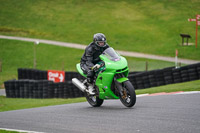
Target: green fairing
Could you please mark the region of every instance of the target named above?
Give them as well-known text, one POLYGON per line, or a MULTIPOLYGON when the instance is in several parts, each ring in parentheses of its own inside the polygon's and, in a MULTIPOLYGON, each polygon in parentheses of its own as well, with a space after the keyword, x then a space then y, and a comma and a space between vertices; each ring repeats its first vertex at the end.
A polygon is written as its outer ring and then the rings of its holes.
POLYGON ((80 66, 80 64, 79 62, 76 66, 76 67, 78 71, 82 76, 87 77, 87 75, 83 73, 83 72, 80 66))
POLYGON ((105 63, 105 65, 104 67, 106 68, 104 72, 99 74, 97 80, 96 79, 96 84, 99 88, 99 98, 102 99, 119 99, 119 97, 115 95, 111 89, 111 85, 113 81, 114 75, 117 73, 124 73, 124 74, 127 78, 129 71, 127 65, 128 65, 126 59, 124 57, 120 56, 121 58, 121 60, 117 61, 113 61, 109 60, 106 56, 102 55, 100 55, 101 61, 102 59, 105 63))
POLYGON ((128 78, 124 77, 117 79, 117 81, 121 83, 122 83, 128 80, 128 78))
MULTIPOLYGON (((96 85, 98 86, 99 90, 99 98, 102 99, 119 99, 119 97, 115 95, 111 89, 111 87, 113 80, 115 74, 119 73, 123 73, 123 75, 126 77, 119 78, 116 80, 121 83, 126 81, 128 80, 127 76, 128 77, 129 70, 127 66, 128 66, 128 64, 125 58, 121 56, 120 55, 120 60, 116 61, 113 61, 109 59, 105 55, 101 54, 103 55, 100 55, 100 59, 105 62, 105 66, 101 67, 97 73, 96 74, 98 75, 96 81, 96 85), (103 69, 103 73, 102 71, 103 69)), ((85 75, 80 67, 80 63, 76 65, 78 71, 82 76, 87 77, 87 75, 85 75)), ((99 65, 101 63, 100 61, 99 65)))

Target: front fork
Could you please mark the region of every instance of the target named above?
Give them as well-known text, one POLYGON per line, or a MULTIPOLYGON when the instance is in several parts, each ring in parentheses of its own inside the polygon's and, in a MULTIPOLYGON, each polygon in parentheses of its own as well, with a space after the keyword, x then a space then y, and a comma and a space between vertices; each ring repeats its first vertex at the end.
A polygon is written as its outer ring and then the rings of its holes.
POLYGON ((115 76, 114 78, 114 80, 116 87, 117 91, 118 89, 119 94, 122 98, 126 98, 127 96, 126 90, 125 90, 123 86, 123 82, 127 81, 129 79, 125 77, 118 78, 118 80, 115 76))

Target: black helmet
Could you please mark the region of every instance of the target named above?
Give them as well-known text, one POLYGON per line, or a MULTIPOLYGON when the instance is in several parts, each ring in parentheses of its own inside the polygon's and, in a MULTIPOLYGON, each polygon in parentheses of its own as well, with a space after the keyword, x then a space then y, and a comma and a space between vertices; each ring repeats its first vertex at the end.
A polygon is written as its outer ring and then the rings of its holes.
POLYGON ((106 42, 106 38, 104 34, 100 33, 96 33, 96 35, 95 33, 93 37, 93 41, 97 46, 101 47, 105 47, 107 45, 106 42))

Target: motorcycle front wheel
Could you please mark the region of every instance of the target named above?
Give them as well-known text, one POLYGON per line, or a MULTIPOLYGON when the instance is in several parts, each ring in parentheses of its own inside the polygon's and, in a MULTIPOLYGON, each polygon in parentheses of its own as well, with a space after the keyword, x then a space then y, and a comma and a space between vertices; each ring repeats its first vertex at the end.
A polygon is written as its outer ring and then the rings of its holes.
POLYGON ((89 104, 94 107, 100 107, 103 103, 104 100, 103 99, 99 99, 99 97, 95 96, 91 96, 86 94, 86 98, 89 104))
POLYGON ((123 90, 122 91, 123 95, 121 97, 120 95, 120 100, 123 104, 124 105, 127 107, 131 107, 135 105, 136 101, 136 97, 135 90, 133 86, 130 81, 126 81, 122 83, 122 86, 123 90))

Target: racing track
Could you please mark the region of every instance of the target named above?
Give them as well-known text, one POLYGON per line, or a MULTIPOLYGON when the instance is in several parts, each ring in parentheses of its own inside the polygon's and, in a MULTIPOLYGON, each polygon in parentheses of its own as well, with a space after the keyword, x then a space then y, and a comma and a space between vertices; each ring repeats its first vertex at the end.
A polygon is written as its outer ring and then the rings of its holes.
POLYGON ((105 101, 102 107, 96 108, 90 107, 87 102, 81 103, 53 106, 37 108, 3 112, 0 112, 0 128, 5 128, 26 130, 33 131, 43 132, 58 133, 88 133, 92 132, 97 133, 144 133, 200 133, 200 93, 198 94, 171 95, 157 96, 149 96, 141 97, 137 98, 137 104, 132 108, 127 108, 122 105, 119 100, 111 100, 105 101))

